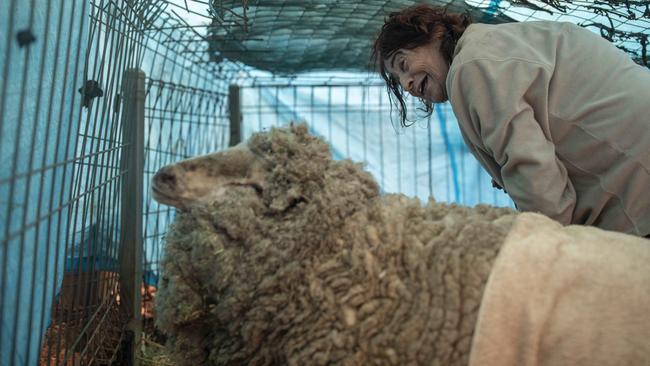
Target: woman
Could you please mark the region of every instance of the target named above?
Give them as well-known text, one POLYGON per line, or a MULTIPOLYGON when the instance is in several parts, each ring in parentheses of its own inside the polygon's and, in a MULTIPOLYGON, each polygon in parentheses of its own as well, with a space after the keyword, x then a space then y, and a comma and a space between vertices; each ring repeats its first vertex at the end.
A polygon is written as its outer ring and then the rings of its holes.
POLYGON ((495 25, 475 24, 465 15, 446 13, 444 8, 421 5, 390 14, 374 44, 373 58, 401 113, 402 124, 406 125, 406 109, 402 92, 406 91, 424 102, 427 112, 431 113, 433 104, 449 100, 467 145, 496 183, 510 195, 519 210, 540 212, 563 224, 583 224, 643 236, 650 236, 650 72, 605 40, 589 31, 569 23, 549 22, 526 22, 495 25))

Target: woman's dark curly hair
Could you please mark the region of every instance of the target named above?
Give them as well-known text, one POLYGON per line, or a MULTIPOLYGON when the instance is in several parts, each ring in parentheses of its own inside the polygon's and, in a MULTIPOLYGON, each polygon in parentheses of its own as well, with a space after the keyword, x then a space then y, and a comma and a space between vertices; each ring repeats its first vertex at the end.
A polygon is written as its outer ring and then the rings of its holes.
MULTIPOLYGON (((371 57, 371 61, 376 67, 386 83, 390 99, 399 109, 401 126, 407 127, 407 112, 403 94, 403 89, 399 81, 386 71, 385 60, 389 59, 398 49, 413 49, 437 40, 442 40, 440 50, 445 60, 451 64, 455 47, 458 40, 472 21, 469 14, 448 13, 445 7, 426 5, 416 5, 390 14, 374 43, 371 57)), ((433 111, 432 103, 422 99, 428 117, 433 111)))

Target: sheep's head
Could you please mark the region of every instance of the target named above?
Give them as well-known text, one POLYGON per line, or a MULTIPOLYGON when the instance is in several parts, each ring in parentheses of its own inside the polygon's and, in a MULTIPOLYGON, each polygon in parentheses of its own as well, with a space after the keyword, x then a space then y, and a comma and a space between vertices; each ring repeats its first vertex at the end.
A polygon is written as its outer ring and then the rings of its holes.
POLYGON ((256 134, 248 141, 223 151, 178 162, 160 169, 155 175, 152 182, 152 192, 154 199, 161 203, 173 206, 185 212, 198 207, 214 206, 232 200, 235 196, 241 200, 242 191, 254 194, 269 211, 277 214, 304 203, 314 203, 325 206, 320 209, 332 208, 341 199, 353 199, 342 206, 356 206, 378 195, 378 187, 370 175, 362 170, 360 165, 347 161, 334 162, 331 158, 329 148, 325 142, 309 134, 306 125, 292 126, 288 128, 276 128, 268 132, 256 134))
MULTIPOLYGON (((308 266, 310 259, 317 255, 334 255, 339 252, 337 236, 341 227, 356 213, 362 213, 379 194, 377 185, 369 173, 363 171, 360 165, 347 160, 332 161, 327 143, 309 134, 306 126, 299 125, 256 134, 244 144, 214 154, 183 161, 161 169, 154 177, 152 192, 157 201, 178 207, 181 211, 167 234, 167 245, 157 307, 159 326, 170 335, 171 343, 182 357, 181 364, 245 364, 253 357, 266 357, 273 347, 266 346, 263 353, 257 349, 263 335, 270 346, 275 343, 282 332, 266 320, 275 307, 263 305, 267 302, 275 304, 283 302, 277 299, 290 291, 276 286, 290 287, 303 278, 297 267, 308 266), (267 335, 272 332, 280 332, 274 336, 267 335)), ((275 320, 282 322, 294 321, 284 315, 275 320)))

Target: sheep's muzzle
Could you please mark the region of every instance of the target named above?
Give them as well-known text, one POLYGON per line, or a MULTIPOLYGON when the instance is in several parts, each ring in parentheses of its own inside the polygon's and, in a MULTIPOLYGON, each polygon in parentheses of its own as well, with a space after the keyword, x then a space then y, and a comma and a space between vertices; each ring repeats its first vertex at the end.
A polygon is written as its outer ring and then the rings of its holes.
POLYGON ((210 204, 216 202, 221 201, 232 187, 248 187, 261 194, 263 190, 266 173, 258 157, 250 151, 245 143, 234 147, 215 153, 184 160, 161 168, 153 177, 151 187, 152 197, 160 203, 172 206, 182 210, 186 210, 193 206, 210 204))

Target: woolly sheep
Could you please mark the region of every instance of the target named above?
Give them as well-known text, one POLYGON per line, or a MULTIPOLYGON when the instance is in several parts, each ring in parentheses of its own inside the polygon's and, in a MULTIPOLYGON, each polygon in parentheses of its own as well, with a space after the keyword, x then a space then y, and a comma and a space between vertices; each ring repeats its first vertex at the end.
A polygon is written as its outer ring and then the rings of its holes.
POLYGON ((151 186, 155 200, 180 209, 168 233, 157 307, 157 325, 168 334, 169 349, 179 365, 323 365, 330 364, 353 365, 467 365, 484 290, 496 259, 518 216, 511 209, 482 206, 471 208, 428 201, 426 205, 402 195, 381 195, 372 176, 351 160, 332 161, 326 142, 309 134, 304 124, 254 135, 248 142, 225 151, 176 163, 158 171, 151 186))

